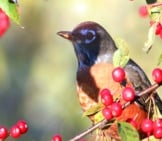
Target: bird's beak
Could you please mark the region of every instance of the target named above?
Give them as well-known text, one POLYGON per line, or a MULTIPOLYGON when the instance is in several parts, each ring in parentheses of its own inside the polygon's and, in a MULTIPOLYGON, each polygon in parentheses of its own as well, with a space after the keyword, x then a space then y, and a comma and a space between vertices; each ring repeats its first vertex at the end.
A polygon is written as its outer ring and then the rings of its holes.
POLYGON ((58 35, 66 39, 71 40, 72 40, 72 33, 69 31, 61 31, 57 33, 58 35))

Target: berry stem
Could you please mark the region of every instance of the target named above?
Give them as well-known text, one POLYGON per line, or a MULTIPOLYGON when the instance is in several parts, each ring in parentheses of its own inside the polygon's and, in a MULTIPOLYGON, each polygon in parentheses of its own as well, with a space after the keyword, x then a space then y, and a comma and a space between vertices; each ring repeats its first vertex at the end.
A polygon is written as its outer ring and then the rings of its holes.
POLYGON ((155 90, 159 87, 161 87, 159 86, 161 85, 156 83, 152 85, 148 88, 136 95, 140 96, 139 97, 143 95, 147 94, 155 90))
POLYGON ((158 2, 156 3, 152 4, 151 3, 150 8, 156 7, 158 7, 162 6, 162 2, 158 2))

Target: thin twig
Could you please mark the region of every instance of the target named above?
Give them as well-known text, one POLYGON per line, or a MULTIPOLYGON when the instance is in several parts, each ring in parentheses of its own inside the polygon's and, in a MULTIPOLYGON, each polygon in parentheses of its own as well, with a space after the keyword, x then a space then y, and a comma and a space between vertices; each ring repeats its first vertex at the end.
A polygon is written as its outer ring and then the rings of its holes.
POLYGON ((156 83, 152 85, 148 88, 144 90, 138 94, 139 97, 146 94, 154 91, 159 87, 160 87, 160 85, 156 83))
MULTIPOLYGON (((88 129, 80 134, 69 140, 70 141, 77 141, 90 133, 91 133, 98 128, 101 128, 102 129, 105 125, 107 122, 107 120, 105 119, 92 126, 88 129)), ((151 92, 155 91, 157 88, 161 86, 162 85, 160 85, 156 83, 152 85, 148 88, 138 94, 139 97, 151 92)), ((124 108, 125 108, 131 104, 132 103, 128 102, 124 104, 123 107, 124 108)))
POLYGON ((92 132, 98 128, 103 128, 107 122, 107 120, 105 119, 100 122, 94 125, 85 131, 73 138, 68 141, 76 141, 80 139, 86 135, 92 132))
POLYGON ((151 8, 155 7, 159 7, 162 6, 162 2, 157 2, 155 3, 150 5, 151 8))

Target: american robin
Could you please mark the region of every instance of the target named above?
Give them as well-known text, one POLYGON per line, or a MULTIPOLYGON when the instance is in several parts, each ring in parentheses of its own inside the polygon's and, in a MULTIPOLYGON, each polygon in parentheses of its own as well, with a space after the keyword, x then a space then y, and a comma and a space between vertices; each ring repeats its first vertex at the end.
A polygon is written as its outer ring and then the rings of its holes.
MULTIPOLYGON (((99 94, 102 89, 106 88, 110 89, 113 94, 120 93, 122 89, 121 84, 114 82, 111 75, 114 68, 112 59, 114 53, 117 49, 116 45, 114 41, 108 32, 100 25, 94 22, 88 21, 89 22, 84 22, 80 24, 75 28, 71 31, 61 31, 57 34, 71 41, 74 47, 74 48, 78 62, 77 77, 77 91, 80 104, 84 112, 90 108, 95 105, 100 101, 99 94)), ((138 125, 137 129, 140 129, 140 125, 143 119, 148 116, 148 110, 151 115, 153 114, 153 110, 149 108, 153 106, 152 98, 162 114, 162 102, 160 98, 155 91, 153 95, 149 93, 140 97, 137 97, 134 103, 130 104, 129 106, 125 108, 122 114, 118 119, 125 121, 129 118, 132 118, 136 116, 136 120, 138 121, 138 125), (149 99, 150 95, 152 97, 149 99)), ((124 68, 127 78, 130 83, 134 88, 137 95, 140 92, 151 86, 151 84, 144 72, 131 58, 124 68)), ((107 132, 109 136, 117 140, 121 140, 117 133, 116 127, 112 126, 108 130, 107 132)))

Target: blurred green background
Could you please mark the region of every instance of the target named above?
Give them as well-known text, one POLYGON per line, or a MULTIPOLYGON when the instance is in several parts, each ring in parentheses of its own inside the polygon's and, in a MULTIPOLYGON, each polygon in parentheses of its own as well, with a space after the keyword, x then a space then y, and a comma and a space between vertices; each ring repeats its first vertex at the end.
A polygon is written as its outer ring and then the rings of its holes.
MULTIPOLYGON (((0 39, 0 124, 9 127, 15 123, 18 119, 24 119, 28 122, 30 130, 27 134, 21 137, 18 141, 50 141, 52 137, 55 133, 60 133, 65 141, 84 130, 91 125, 87 118, 82 118, 82 112, 79 106, 77 99, 75 84, 75 79, 77 66, 77 62, 71 43, 56 35, 57 32, 61 30, 71 30, 78 24, 83 21, 91 20, 99 23, 105 27, 114 38, 122 38, 127 42, 130 48, 131 57, 137 62, 138 62, 151 79, 151 71, 156 66, 159 54, 162 50, 160 46, 161 41, 157 37, 155 46, 149 54, 145 54, 142 49, 147 38, 147 34, 149 26, 149 19, 142 19, 138 14, 138 7, 145 3, 145 1, 114 0, 67 0, 69 1, 61 0, 35 0, 18 0, 21 8, 21 21, 23 28, 12 22, 9 31, 0 39)), ((162 87, 158 91, 162 94, 162 87)), ((14 139, 8 138, 7 140, 11 141, 14 139)))

